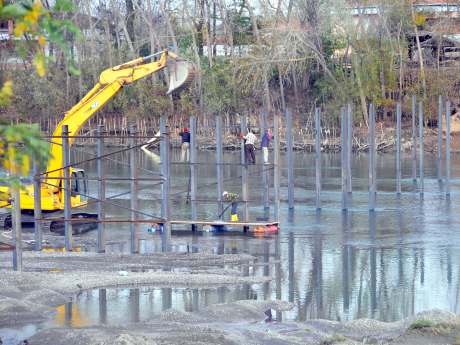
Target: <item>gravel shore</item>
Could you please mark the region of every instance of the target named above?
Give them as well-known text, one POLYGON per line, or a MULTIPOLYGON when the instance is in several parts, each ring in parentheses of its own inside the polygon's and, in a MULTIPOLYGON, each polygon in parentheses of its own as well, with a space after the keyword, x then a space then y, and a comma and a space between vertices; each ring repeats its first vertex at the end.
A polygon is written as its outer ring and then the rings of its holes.
MULTIPOLYGON (((304 322, 267 322, 266 310, 283 311, 291 309, 293 304, 281 301, 261 301, 245 300, 231 303, 211 305, 195 313, 190 313, 168 310, 144 322, 114 326, 99 326, 76 328, 50 328, 42 330, 28 339, 29 345, 106 345, 201 344, 420 344, 455 344, 460 333, 460 325, 456 314, 440 311, 429 311, 401 321, 388 323, 365 319, 346 322, 335 322, 324 320, 311 320, 304 322)), ((254 277, 243 274, 255 261, 251 255, 183 254, 179 253, 140 255, 79 253, 39 253, 25 252, 24 257, 24 273, 13 272, 10 267, 10 253, 0 253, 0 328, 42 322, 52 317, 56 307, 65 303, 73 296, 84 290, 102 287, 127 287, 143 285, 163 287, 207 287, 243 284, 260 284, 271 280, 266 277, 254 277)))

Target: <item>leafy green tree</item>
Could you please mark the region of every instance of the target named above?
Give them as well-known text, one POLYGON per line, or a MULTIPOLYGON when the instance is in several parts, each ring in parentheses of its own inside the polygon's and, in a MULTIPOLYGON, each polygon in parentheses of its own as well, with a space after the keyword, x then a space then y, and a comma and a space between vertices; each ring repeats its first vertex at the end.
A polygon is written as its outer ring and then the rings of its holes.
MULTIPOLYGON (((30 58, 38 76, 45 77, 49 58, 45 54, 45 45, 52 43, 62 51, 67 59, 71 61, 71 54, 66 42, 66 34, 71 33, 78 36, 79 31, 70 20, 61 18, 66 18, 65 14, 70 13, 73 9, 73 3, 68 0, 57 0, 52 8, 46 8, 40 0, 30 1, 20 1, 13 3, 8 3, 0 0, 0 18, 14 20, 14 43, 18 54, 25 60, 30 58)), ((11 185, 20 183, 18 176, 28 175, 30 161, 40 162, 43 168, 49 156, 48 143, 43 140, 38 126, 25 124, 12 125, 7 123, 0 123, 0 149, 2 165, 9 169, 10 176, 1 180, 11 185)), ((10 80, 5 80, 0 90, 0 109, 9 106, 14 99, 14 83, 10 80)), ((69 69, 70 73, 79 74, 74 64, 70 62, 69 69)))

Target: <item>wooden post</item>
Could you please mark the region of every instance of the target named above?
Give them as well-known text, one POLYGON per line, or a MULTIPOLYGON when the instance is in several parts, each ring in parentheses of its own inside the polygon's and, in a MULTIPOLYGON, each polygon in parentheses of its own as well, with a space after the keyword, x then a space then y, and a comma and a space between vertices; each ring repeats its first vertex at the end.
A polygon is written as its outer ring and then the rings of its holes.
POLYGON ((315 163, 316 177, 315 181, 316 187, 316 208, 317 210, 321 209, 321 121, 321 109, 316 107, 315 112, 315 163))
MULTIPOLYGON (((242 178, 242 191, 243 211, 244 209, 243 216, 243 221, 249 221, 248 198, 248 165, 246 161, 245 152, 245 145, 244 141, 241 141, 241 164, 242 170, 241 174, 242 178)), ((240 130, 241 129, 241 134, 245 135, 247 131, 247 117, 246 115, 241 118, 240 130)))
POLYGON ((286 128, 287 134, 286 132, 287 142, 287 150, 288 172, 288 201, 289 209, 294 209, 294 185, 293 162, 293 149, 292 126, 292 116, 290 111, 287 108, 285 113, 286 119, 286 128))
POLYGON ((399 101, 397 104, 397 109, 396 116, 397 120, 396 129, 396 192, 398 196, 401 194, 401 104, 399 101))
POLYGON ((274 148, 274 215, 275 221, 279 222, 280 208, 280 143, 279 120, 279 115, 275 113, 274 120, 274 137, 275 141, 274 148))
POLYGON ((351 164, 352 156, 352 140, 353 122, 352 118, 353 118, 352 108, 351 104, 347 104, 347 128, 346 132, 347 136, 347 155, 346 159, 347 163, 347 191, 350 195, 352 192, 352 162, 351 164))
POLYGON ((62 182, 63 187, 64 203, 64 213, 65 235, 65 247, 66 251, 72 251, 73 245, 73 236, 71 218, 72 218, 71 201, 71 192, 70 169, 70 153, 68 125, 62 125, 62 143, 64 174, 64 179, 62 182))
POLYGON ((105 252, 105 224, 102 222, 105 218, 105 202, 106 198, 105 191, 105 183, 104 176, 103 161, 101 157, 104 155, 104 126, 98 124, 97 131, 97 165, 98 187, 98 195, 97 210, 99 223, 97 229, 97 252, 101 253, 105 252))
POLYGON ((446 156, 446 160, 445 183, 446 197, 449 198, 450 196, 450 188, 451 166, 451 154, 450 150, 451 140, 451 102, 448 100, 446 103, 446 156))
POLYGON ((375 137, 375 112, 374 105, 370 103, 369 110, 369 144, 368 142, 369 150, 369 166, 368 170, 369 174, 369 211, 374 211, 376 202, 376 184, 375 186, 376 177, 375 175, 376 171, 375 167, 376 163, 376 159, 375 154, 376 156, 375 137))
POLYGON ((223 197, 223 159, 222 136, 222 119, 220 115, 216 115, 216 159, 217 181, 217 190, 218 210, 218 214, 220 215, 219 219, 224 218, 222 213, 224 208, 223 197))
POLYGON ((161 135, 160 146, 161 172, 163 178, 162 191, 162 200, 161 215, 164 220, 163 226, 162 237, 162 252, 169 252, 170 250, 171 235, 170 212, 170 194, 170 185, 169 162, 169 147, 170 143, 169 130, 166 124, 166 118, 162 117, 160 119, 160 131, 161 135))
POLYGON ((131 181, 130 185, 131 193, 131 213, 130 234, 130 250, 131 254, 137 253, 139 252, 138 241, 138 235, 140 231, 139 226, 137 222, 138 218, 138 213, 136 212, 139 208, 138 197, 137 166, 136 159, 136 152, 137 150, 133 147, 136 145, 136 141, 133 136, 136 134, 134 129, 131 124, 129 127, 129 146, 131 149, 129 150, 130 168, 130 177, 131 181))
POLYGON ((416 125, 416 97, 414 94, 412 97, 412 174, 413 182, 417 182, 417 156, 416 152, 417 148, 416 125))
POLYGON ((347 134, 346 113, 345 108, 342 107, 340 110, 340 121, 341 129, 340 133, 341 133, 340 139, 341 147, 341 181, 342 189, 341 206, 342 210, 347 210, 347 164, 346 160, 347 156, 347 134))
POLYGON ((424 120, 423 107, 423 103, 421 100, 419 103, 419 156, 419 160, 420 188, 420 196, 423 197, 424 191, 424 120))
POLYGON ((34 220, 35 218, 34 227, 34 242, 35 240, 34 249, 36 251, 41 251, 42 247, 42 238, 43 240, 42 233, 41 221, 42 216, 41 201, 41 190, 40 173, 39 166, 38 162, 34 162, 34 220))
POLYGON ((442 181, 442 126, 443 102, 443 98, 440 94, 438 100, 438 114, 437 121, 438 119, 437 147, 437 175, 438 181, 442 181))
MULTIPOLYGON (((198 169, 197 160, 197 146, 196 142, 197 124, 197 119, 195 116, 191 116, 189 120, 190 122, 190 176, 191 182, 190 180, 191 212, 191 216, 192 220, 197 220, 197 205, 196 201, 197 197, 197 167, 198 169)), ((196 231, 196 224, 191 224, 192 231, 196 231)))

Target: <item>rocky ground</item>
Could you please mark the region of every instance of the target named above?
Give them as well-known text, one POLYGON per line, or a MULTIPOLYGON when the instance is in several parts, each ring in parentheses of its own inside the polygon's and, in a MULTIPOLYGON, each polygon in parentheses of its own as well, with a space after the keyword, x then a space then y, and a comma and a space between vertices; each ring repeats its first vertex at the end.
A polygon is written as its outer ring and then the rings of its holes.
MULTIPOLYGON (((456 344, 460 333, 460 322, 456 315, 440 311, 429 311, 399 322, 387 323, 366 319, 340 323, 324 320, 312 320, 305 322, 267 322, 267 310, 279 311, 288 310, 294 305, 280 301, 251 301, 212 305, 195 313, 190 313, 168 310, 146 322, 113 326, 84 327, 75 329, 61 328, 44 329, 27 340, 30 345, 110 345, 199 344, 417 344, 456 344)), ((246 283, 255 284, 266 282, 270 278, 245 276, 246 268, 254 263, 253 257, 248 255, 183 254, 178 253, 143 255, 76 253, 41 253, 25 252, 24 257, 25 271, 21 273, 13 272, 10 267, 11 253, 3 252, 0 256, 0 328, 47 321, 53 315, 54 307, 62 304, 81 291, 98 287, 133 286, 143 285, 171 287, 180 286, 203 287, 233 285, 246 283), (224 269, 225 264, 242 269, 224 269)))

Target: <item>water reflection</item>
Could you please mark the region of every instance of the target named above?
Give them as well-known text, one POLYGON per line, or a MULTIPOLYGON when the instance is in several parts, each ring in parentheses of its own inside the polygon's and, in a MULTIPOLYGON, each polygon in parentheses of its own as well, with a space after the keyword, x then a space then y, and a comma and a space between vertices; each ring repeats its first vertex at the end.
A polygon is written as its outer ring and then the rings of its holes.
MULTIPOLYGON (((460 212, 460 203, 457 199, 458 180, 452 179, 452 198, 447 198, 442 194, 444 185, 437 180, 435 166, 430 166, 430 155, 426 156, 424 200, 420 199, 416 184, 411 177, 411 155, 402 154, 402 194, 398 197, 395 192, 395 167, 393 154, 378 154, 378 191, 376 212, 368 212, 367 154, 353 156, 353 194, 349 196, 352 206, 348 212, 341 212, 340 195, 340 154, 322 154, 323 176, 322 211, 316 212, 314 205, 314 155, 295 152, 295 196, 299 201, 295 205, 295 210, 288 210, 287 204, 282 204, 281 217, 281 233, 277 236, 255 238, 240 236, 173 236, 175 250, 214 253, 248 253, 256 257, 256 266, 225 266, 225 268, 240 269, 243 275, 270 276, 274 279, 269 283, 254 287, 242 286, 243 296, 251 296, 255 292, 260 299, 281 299, 295 303, 294 310, 282 314, 283 318, 302 320, 321 317, 334 320, 348 320, 360 317, 372 317, 382 320, 397 320, 426 309, 439 308, 459 313, 460 291, 460 238, 457 231, 460 221, 454 216, 460 212)), ((182 192, 188 184, 188 171, 186 166, 176 165, 171 167, 173 192, 173 217, 187 219, 192 214, 182 192)), ((249 206, 252 219, 268 217, 274 209, 264 209, 264 193, 266 186, 261 175, 255 169, 249 178, 250 195, 254 202, 249 206)), ((211 197, 215 195, 215 165, 198 166, 198 188, 200 195, 211 197)), ((108 251, 128 251, 129 247, 126 243, 129 233, 127 226, 117 225, 107 227, 114 245, 108 245, 108 251)), ((140 206, 143 211, 152 213, 159 209, 159 202, 152 200, 159 197, 159 190, 143 182, 140 206)), ((240 167, 224 165, 225 190, 240 193, 240 167)), ((144 233, 141 249, 143 253, 155 252, 161 248, 159 237, 144 233)), ((213 218, 218 210, 214 202, 198 204, 198 218, 213 218)), ((106 171, 119 176, 129 176, 129 168, 107 161, 106 171)), ((129 183, 118 182, 107 183, 107 193, 113 195, 129 189, 129 183)), ((158 164, 139 154, 139 168, 158 172, 158 164)), ((174 307, 174 291, 164 291, 160 302, 165 308, 174 307)), ((287 197, 287 171, 282 170, 281 191, 282 199, 287 197)), ((239 162, 239 153, 224 152, 224 162, 239 162)), ((452 158, 453 175, 458 175, 460 161, 455 154, 452 158)), ((199 292, 192 292, 191 305, 195 308, 201 301, 199 292)), ((199 151, 198 161, 208 162, 215 156, 199 151)), ((113 206, 108 206, 107 214, 117 214, 123 211, 113 206)), ((91 163, 84 167, 91 174, 95 175, 95 166, 91 163)), ((130 203, 127 197, 114 201, 126 206, 130 203)), ((224 300, 224 293, 216 291, 218 303, 224 300)), ((149 177, 149 172, 140 170, 140 177, 149 177)), ((120 155, 117 159, 126 161, 127 157, 120 155)), ((142 292, 139 297, 142 310, 142 292)))
POLYGON ((72 301, 56 308, 56 314, 51 326, 72 327, 76 328, 100 324, 108 324, 113 325, 140 322, 171 308, 182 311, 191 312, 196 312, 209 305, 219 303, 226 303, 243 299, 257 299, 257 294, 250 286, 242 285, 231 288, 223 287, 208 289, 168 288, 98 289, 82 292, 72 301))

